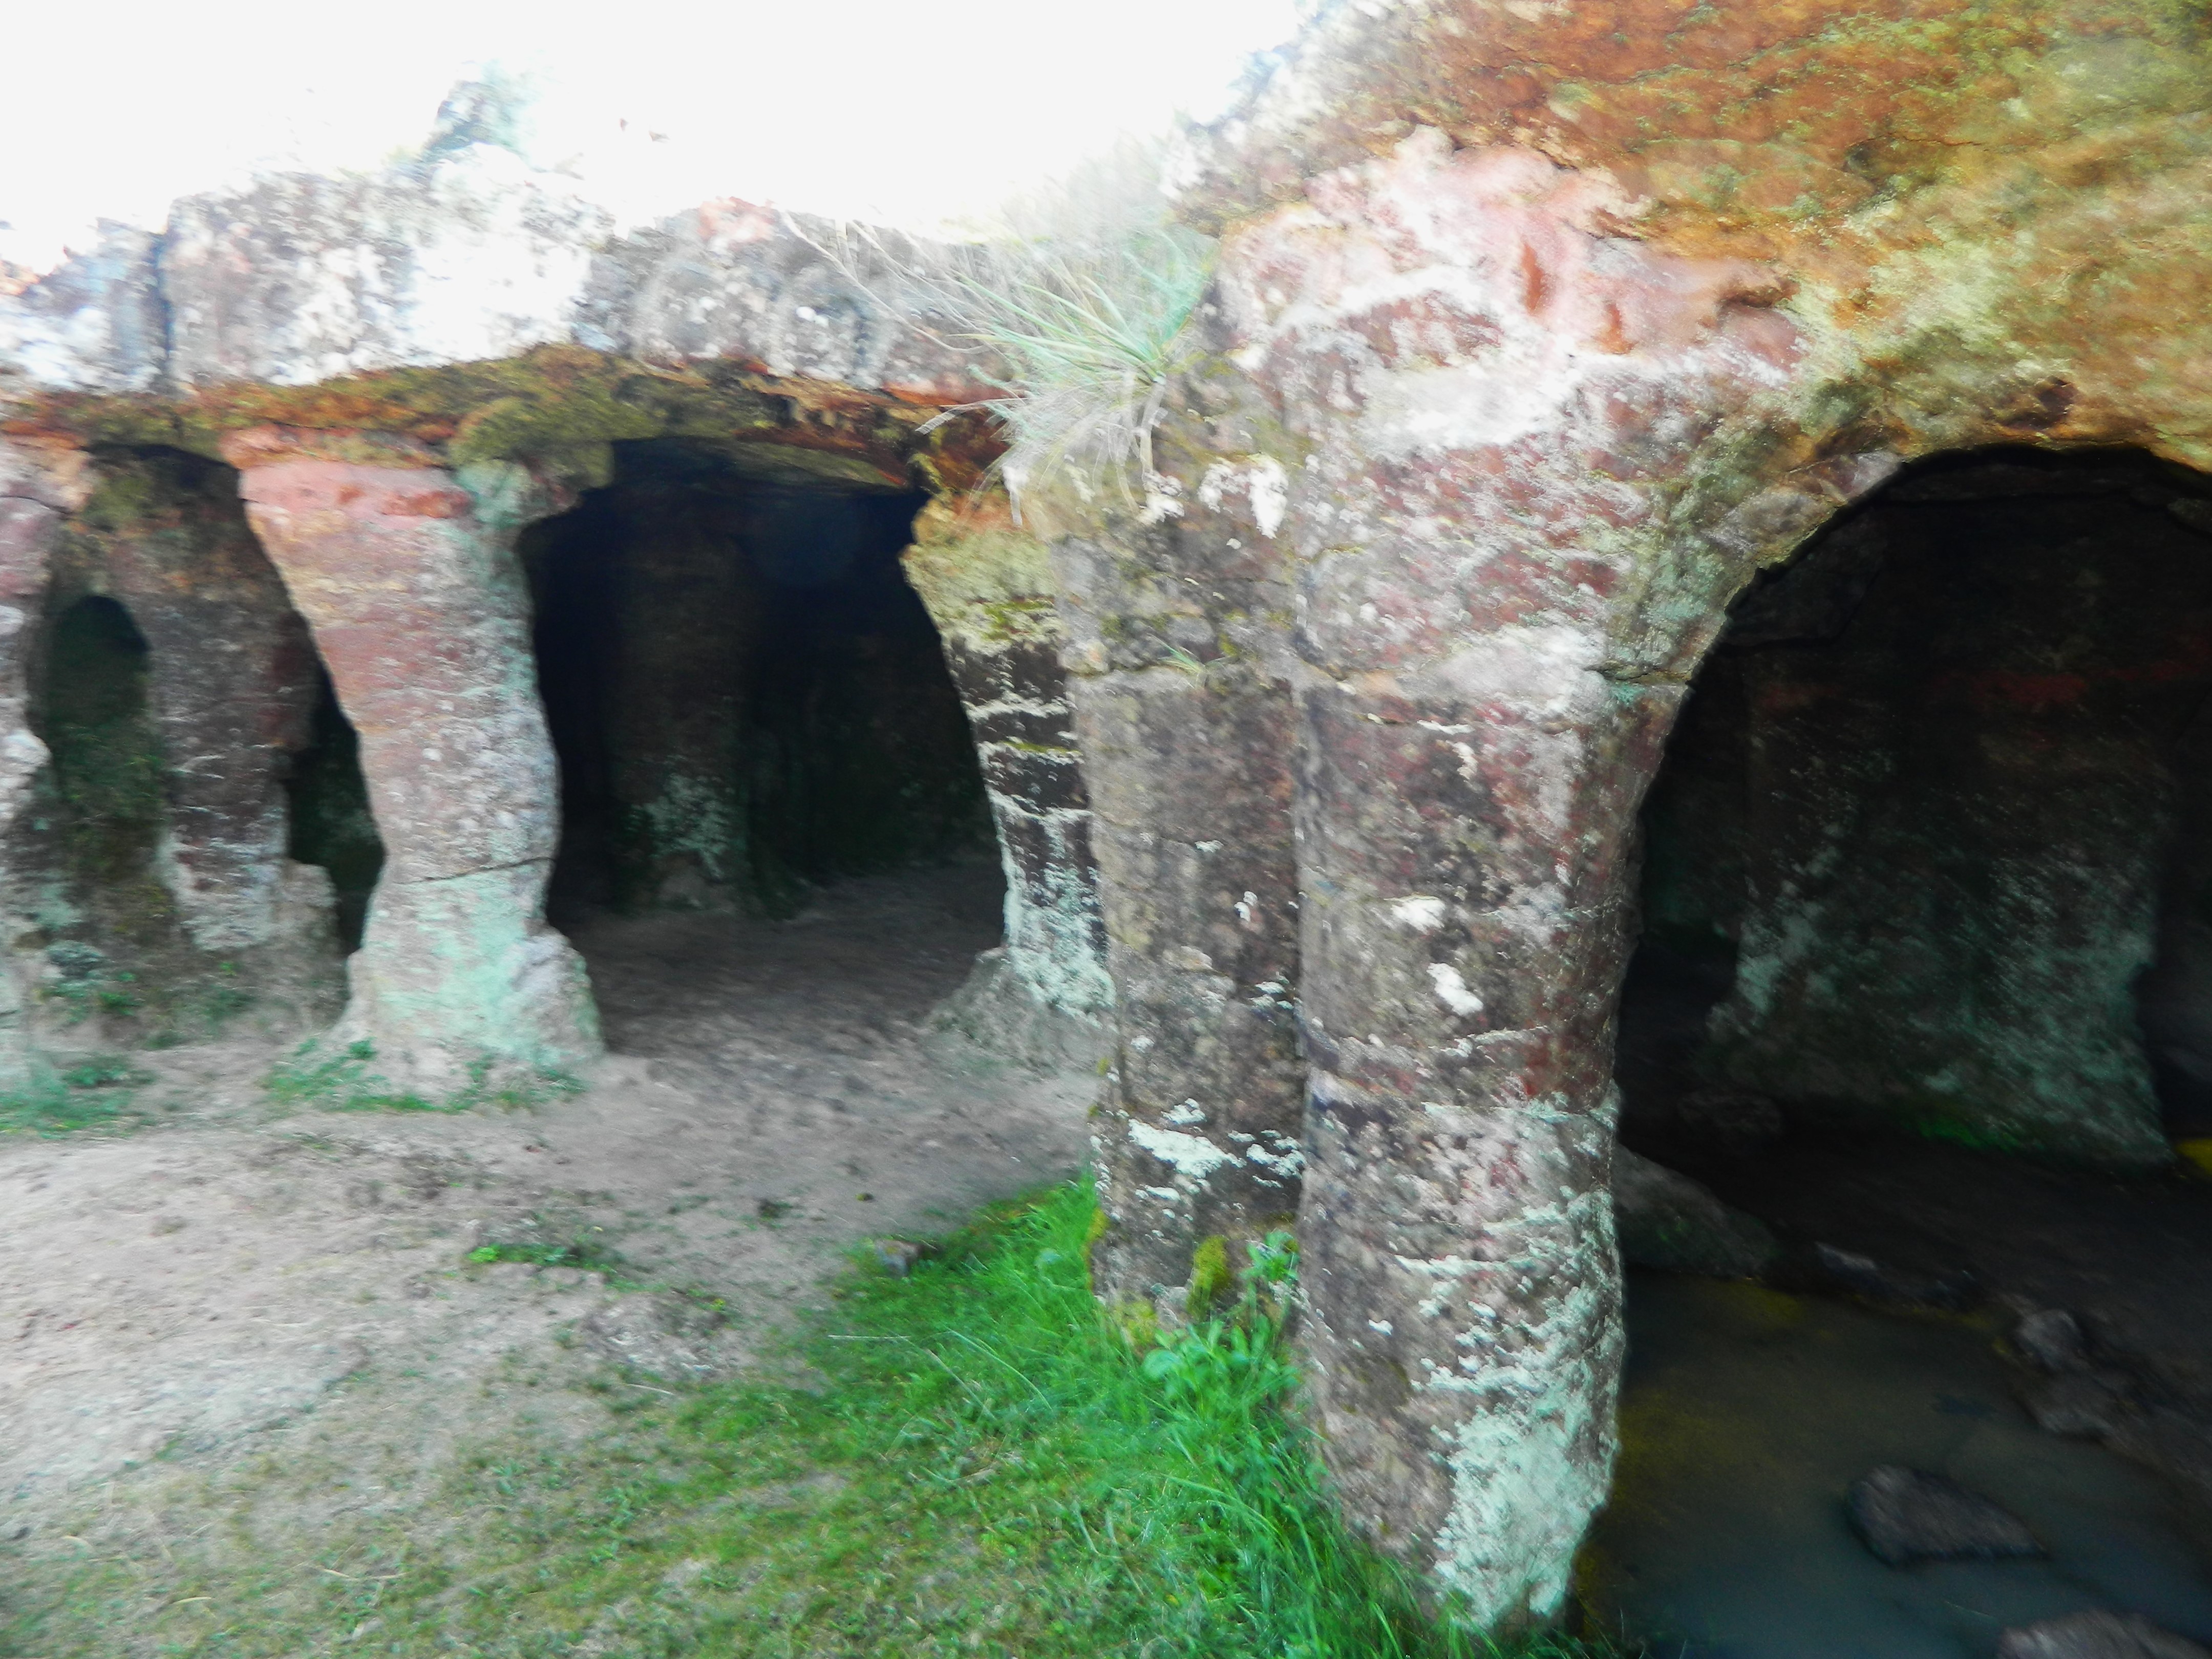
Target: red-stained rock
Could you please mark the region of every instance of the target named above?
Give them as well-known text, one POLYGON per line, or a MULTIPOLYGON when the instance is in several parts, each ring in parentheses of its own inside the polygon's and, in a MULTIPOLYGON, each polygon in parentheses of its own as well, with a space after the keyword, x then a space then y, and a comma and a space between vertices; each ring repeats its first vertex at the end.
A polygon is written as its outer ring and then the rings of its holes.
POLYGON ((334 1042, 371 1043, 378 1069, 399 1085, 448 1092, 469 1081, 471 1066, 564 1068, 598 1052, 597 1023, 580 959, 542 920, 542 898, 558 830, 555 769, 537 693, 523 584, 511 551, 516 519, 486 524, 471 496, 448 473, 305 459, 251 465, 240 476, 250 518, 313 632, 346 714, 360 734, 362 766, 387 858, 359 951, 349 962, 350 999, 334 1042))
POLYGON ((40 666, 34 708, 55 747, 55 771, 37 786, 40 808, 9 842, 8 872, 26 922, 15 942, 40 952, 40 977, 49 982, 49 1041, 77 1047, 96 1034, 81 1023, 96 1017, 109 1041, 206 1035, 240 1013, 279 1036, 330 1021, 339 968, 327 878, 289 859, 284 781, 292 753, 305 747, 317 687, 314 651, 279 579, 246 525, 230 469, 175 452, 106 452, 76 467, 50 557, 11 581, 40 666), (140 690, 92 683, 129 661, 83 649, 102 631, 68 633, 81 601, 118 605, 140 662, 126 672, 140 690), (52 728, 96 706, 105 711, 90 728, 73 722, 69 744, 52 728))

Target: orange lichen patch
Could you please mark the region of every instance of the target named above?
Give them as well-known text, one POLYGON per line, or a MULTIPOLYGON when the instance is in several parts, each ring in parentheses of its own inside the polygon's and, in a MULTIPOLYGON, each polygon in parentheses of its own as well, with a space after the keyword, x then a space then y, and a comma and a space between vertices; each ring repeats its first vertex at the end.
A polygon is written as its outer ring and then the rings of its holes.
POLYGON ((2165 0, 1811 0, 1750 6, 1638 0, 1602 7, 1458 2, 1344 23, 1328 37, 1328 61, 1301 66, 1305 114, 1285 132, 1261 118, 1211 156, 1207 179, 1191 198, 1195 217, 1215 222, 1295 193, 1291 171, 1315 174, 1390 148, 1416 125, 1442 127, 1462 146, 1523 143, 1568 166, 1609 174, 1644 203, 1638 234, 1690 253, 1869 265, 1914 232, 1913 216, 1896 210, 1918 194, 1991 186, 2024 158, 2063 154, 2036 182, 2037 194, 2145 175, 2205 141, 2194 130, 2212 95, 2212 58, 2199 22, 2165 0))

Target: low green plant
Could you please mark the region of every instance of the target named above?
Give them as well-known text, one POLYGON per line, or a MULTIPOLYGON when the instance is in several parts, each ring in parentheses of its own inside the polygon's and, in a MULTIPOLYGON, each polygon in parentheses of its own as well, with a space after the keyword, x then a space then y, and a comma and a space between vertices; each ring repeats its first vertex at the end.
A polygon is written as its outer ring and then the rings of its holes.
POLYGON ((1204 1238, 1194 1253, 1192 1268, 1188 1281, 1186 1310, 1190 1318, 1196 1321, 1212 1312, 1232 1288, 1233 1278, 1229 1264, 1225 1238, 1218 1234, 1204 1238))
POLYGON ((310 1039, 264 1079, 264 1089, 279 1103, 340 1111, 462 1112, 482 1108, 520 1109, 580 1092, 584 1084, 566 1072, 544 1068, 526 1074, 501 1073, 491 1056, 471 1063, 465 1086, 444 1100, 434 1100, 396 1087, 374 1070, 374 1046, 359 1040, 335 1053, 324 1053, 319 1040, 310 1039))
POLYGON ((372 1043, 360 1040, 333 1054, 323 1054, 319 1041, 312 1039, 298 1047, 290 1061, 272 1070, 264 1080, 264 1087, 277 1103, 344 1111, 430 1111, 441 1109, 416 1094, 394 1090, 371 1069, 375 1054, 372 1043))
POLYGON ((524 1109, 582 1092, 585 1085, 572 1074, 558 1069, 541 1067, 519 1073, 509 1068, 500 1068, 491 1056, 482 1056, 468 1066, 469 1083, 448 1102, 446 1109, 460 1110, 490 1108, 510 1110, 524 1109))
POLYGON ((137 987, 137 975, 125 969, 61 978, 45 991, 46 995, 64 1006, 63 1023, 72 1026, 84 1024, 100 1015, 125 1018, 139 1012, 143 1000, 137 987))
POLYGON ((153 1074, 135 1065, 127 1057, 118 1054, 93 1055, 60 1072, 61 1081, 74 1090, 94 1090, 141 1085, 155 1080, 153 1074))
POLYGON ((1167 222, 1164 210, 1158 215, 1078 238, 1042 236, 996 250, 983 274, 961 280, 967 336, 1005 366, 990 378, 1003 394, 980 404, 1012 441, 1001 471, 1018 501, 1063 483, 1086 503, 1109 492, 1133 507, 1154 472, 1152 441, 1173 377, 1196 359, 1188 329, 1212 275, 1213 246, 1207 239, 1167 222))
POLYGON ((601 1244, 580 1234, 565 1243, 492 1243, 471 1250, 465 1258, 470 1263, 481 1266, 506 1262, 521 1262, 540 1267, 572 1267, 602 1273, 620 1273, 623 1265, 618 1256, 601 1244))
POLYGON ((133 1095, 120 1085, 149 1081, 149 1076, 124 1064, 94 1060, 59 1073, 44 1073, 15 1090, 0 1093, 0 1136, 25 1134, 48 1138, 89 1130, 115 1130, 131 1127, 140 1117, 133 1109, 133 1095))

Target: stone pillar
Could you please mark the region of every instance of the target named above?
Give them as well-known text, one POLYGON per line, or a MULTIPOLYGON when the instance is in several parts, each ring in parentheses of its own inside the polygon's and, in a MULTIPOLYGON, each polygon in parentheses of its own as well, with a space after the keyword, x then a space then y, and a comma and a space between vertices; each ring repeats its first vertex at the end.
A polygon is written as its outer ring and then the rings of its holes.
POLYGON ((330 1016, 323 1002, 338 972, 328 877, 287 858, 288 813, 282 779, 289 754, 306 745, 316 692, 316 661, 306 628, 244 519, 228 469, 179 454, 164 453, 98 462, 94 492, 71 524, 69 580, 104 592, 125 605, 149 647, 149 697, 161 739, 167 824, 159 852, 159 872, 191 947, 228 965, 257 999, 274 994, 319 1023, 330 1016))
MULTIPOLYGON (((27 656, 33 623, 42 601, 65 508, 74 504, 29 453, 0 439, 0 838, 3 838, 30 796, 34 779, 48 761, 46 745, 29 728, 27 656)), ((33 1043, 30 991, 15 963, 12 941, 0 941, 0 1092, 21 1088, 33 1079, 37 1067, 33 1043)), ((20 910, 19 896, 10 891, 0 915, 20 910)), ((0 881, 12 887, 16 872, 0 870, 0 881)))
POLYGON ((1797 337, 1753 267, 1676 258, 1615 235, 1617 204, 1599 184, 1514 149, 1455 151, 1442 133, 1418 132, 1395 155, 1313 180, 1304 202, 1231 232, 1218 277, 1234 359, 1269 391, 1305 453, 1285 543, 1297 580, 1302 1008, 1311 1069, 1301 1238, 1308 1348, 1326 1455, 1354 1524, 1425 1571, 1476 1626, 1501 1633, 1549 1620, 1562 1607, 1575 1550, 1610 1486, 1621 1339, 1611 1196, 1613 1011, 1629 938, 1634 816, 1687 677, 1735 586, 1827 509, 1782 505, 1725 546, 1698 527, 1756 489, 1750 463, 1802 470, 1808 499, 1825 489, 1821 471, 1784 438, 1733 452, 1716 431, 1787 380, 1797 337))
MULTIPOLYGON (((1109 1091, 1096 1119, 1096 1168, 1108 1224, 1092 1258, 1097 1285, 1112 1300, 1147 1304, 1170 1322, 1186 1316, 1195 1250, 1219 1237, 1237 1267, 1243 1244, 1291 1221, 1297 1203, 1303 1071, 1297 1032, 1297 884, 1290 834, 1291 714, 1286 648, 1289 599, 1271 535, 1283 514, 1287 471, 1226 411, 1158 440, 1150 503, 1056 542, 1054 560, 1075 720, 1091 794, 1118 1036, 1109 1091)), ((1193 386, 1183 402, 1202 402, 1212 389, 1193 386)))
POLYGON ((229 441, 251 521, 313 631, 343 708, 360 735, 362 763, 387 860, 369 908, 363 945, 349 962, 349 1000, 334 1041, 372 1044, 377 1070, 398 1086, 448 1093, 485 1071, 567 1068, 599 1052, 596 1017, 580 958, 543 920, 543 898, 559 827, 555 765, 537 690, 526 589, 512 547, 522 515, 509 468, 481 482, 483 506, 447 471, 397 451, 366 460, 317 459, 283 434, 263 430, 229 441))
POLYGON ((1029 1053, 1044 1046, 1071 1062, 1102 1036, 1113 1003, 1091 839, 1092 813, 1060 655, 1065 635, 1054 601, 1049 556, 1043 544, 1015 524, 1004 497, 976 495, 957 503, 934 500, 919 516, 903 568, 939 629, 981 759, 1006 878, 1006 945, 988 958, 949 1018, 980 1042, 1029 1053), (1068 1029, 1046 1035, 1012 1002, 1057 1014, 1068 1029))
MULTIPOLYGON (((1480 653, 1378 656, 1358 639, 1358 611, 1316 592, 1301 706, 1304 756, 1297 825, 1305 902, 1304 1018, 1312 1068, 1307 1183, 1300 1222, 1311 1353, 1331 1463, 1354 1519, 1384 1544, 1427 1554, 1444 1586, 1470 1594, 1484 1626, 1513 1627, 1547 1618, 1561 1604, 1570 1559, 1609 1486, 1620 1335, 1610 1192, 1612 1011, 1632 930, 1627 860, 1637 806, 1680 690, 1610 685, 1589 661, 1554 660, 1544 643, 1492 636, 1480 653)), ((1386 582, 1391 550, 1359 559, 1386 582)))

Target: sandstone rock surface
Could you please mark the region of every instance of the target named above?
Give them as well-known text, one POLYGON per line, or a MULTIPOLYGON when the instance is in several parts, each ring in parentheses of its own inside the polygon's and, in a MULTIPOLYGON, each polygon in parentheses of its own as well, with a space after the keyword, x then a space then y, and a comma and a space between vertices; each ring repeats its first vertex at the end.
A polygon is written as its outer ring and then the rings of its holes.
POLYGON ((1780 1245, 1765 1224, 1732 1208, 1692 1179, 1616 1146, 1613 1151, 1612 1188, 1622 1258, 1628 1264, 1724 1278, 1753 1278, 1776 1264, 1781 1255, 1780 1245))
POLYGON ((265 459, 243 447, 241 489, 253 524, 310 627, 361 738, 362 764, 388 858, 361 949, 349 963, 349 1001, 331 1047, 368 1043, 379 1069, 399 1085, 441 1095, 459 1091, 486 1066, 553 1071, 570 1067, 599 1051, 597 1022, 581 960, 543 921, 542 899, 554 852, 557 817, 553 758, 537 695, 522 580, 511 556, 516 520, 483 516, 477 501, 447 471, 298 458, 265 459))

